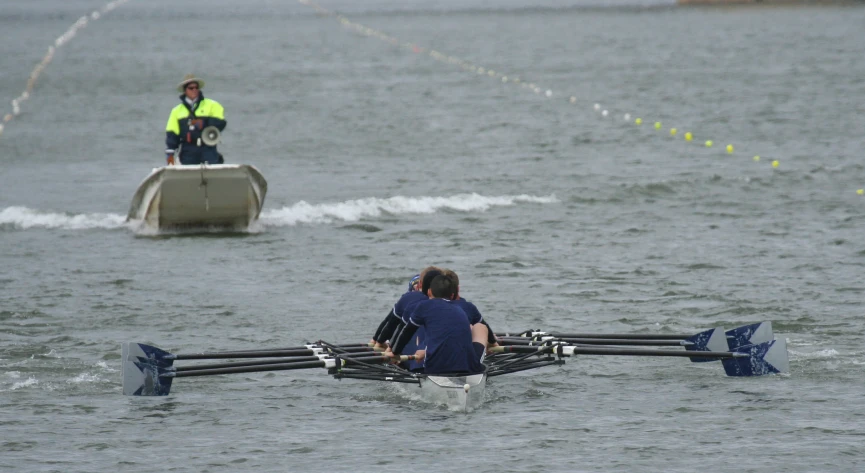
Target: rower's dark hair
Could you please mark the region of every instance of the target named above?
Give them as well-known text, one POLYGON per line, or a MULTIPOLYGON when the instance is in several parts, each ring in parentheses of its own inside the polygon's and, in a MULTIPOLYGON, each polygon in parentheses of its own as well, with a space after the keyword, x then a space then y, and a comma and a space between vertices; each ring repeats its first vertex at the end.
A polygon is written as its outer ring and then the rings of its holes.
POLYGON ((452 270, 448 269, 444 269, 442 274, 452 279, 456 287, 455 298, 459 296, 459 279, 457 274, 452 270))
POLYGON ((456 299, 457 286, 455 282, 452 278, 442 274, 439 274, 433 278, 430 285, 430 289, 434 298, 442 298, 450 300, 456 299))
POLYGON ((430 288, 431 283, 434 278, 443 274, 441 270, 437 268, 433 269, 430 269, 424 272, 423 279, 421 283, 421 289, 424 294, 426 294, 430 288))

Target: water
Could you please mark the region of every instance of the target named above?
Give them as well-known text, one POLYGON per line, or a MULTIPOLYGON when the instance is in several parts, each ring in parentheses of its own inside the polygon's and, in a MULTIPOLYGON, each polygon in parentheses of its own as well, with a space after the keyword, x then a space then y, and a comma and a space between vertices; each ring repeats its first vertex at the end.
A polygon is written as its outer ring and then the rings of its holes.
MULTIPOLYGON (((211 2, 136 1, 123 5, 82 29, 54 55, 30 97, 0 135, 0 452, 0 468, 11 471, 241 471, 463 469, 478 471, 724 471, 853 472, 863 470, 863 329, 865 200, 855 192, 863 187, 865 10, 860 7, 685 8, 546 1, 322 2, 354 22, 400 40, 400 47, 342 26, 337 19, 292 1, 211 2), (337 381, 318 370, 177 380, 167 398, 125 398, 120 392, 120 341, 148 342, 178 352, 296 345, 307 340, 365 341, 416 270, 431 263, 457 270, 465 293, 497 330, 689 332, 771 319, 777 336, 789 340, 791 374, 751 379, 726 378, 718 364, 655 358, 580 357, 561 367, 492 378, 484 408, 467 416, 410 400, 390 388, 357 381, 337 381), (151 235, 137 233, 123 223, 135 187, 162 159, 163 124, 177 97, 172 86, 191 70, 208 81, 204 93, 225 105, 228 122, 222 149, 228 161, 254 163, 270 182, 260 226, 243 234, 151 235), (430 57, 428 48, 484 68, 484 75, 430 57), (539 93, 512 83, 516 76, 537 86, 539 93)), ((8 113, 53 40, 104 2, 15 1, 0 7, 0 116, 8 113)))

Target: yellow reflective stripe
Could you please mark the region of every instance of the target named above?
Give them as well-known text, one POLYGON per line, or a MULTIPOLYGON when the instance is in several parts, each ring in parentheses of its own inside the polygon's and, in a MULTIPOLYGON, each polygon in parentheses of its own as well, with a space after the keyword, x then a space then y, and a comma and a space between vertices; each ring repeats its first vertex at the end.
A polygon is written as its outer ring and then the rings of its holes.
POLYGON ((186 112, 186 108, 182 105, 178 105, 171 111, 166 127, 166 131, 180 135, 180 129, 179 120, 185 117, 188 113, 183 116, 180 116, 186 112))
POLYGON ((205 98, 200 105, 198 110, 196 112, 196 116, 211 117, 219 119, 224 120, 224 109, 222 105, 215 101, 207 98, 205 98))

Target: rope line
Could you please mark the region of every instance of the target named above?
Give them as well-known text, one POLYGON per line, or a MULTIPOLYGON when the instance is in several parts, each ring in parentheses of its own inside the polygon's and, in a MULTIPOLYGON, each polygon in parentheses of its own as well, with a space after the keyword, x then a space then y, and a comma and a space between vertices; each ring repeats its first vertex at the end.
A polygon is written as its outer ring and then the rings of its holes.
POLYGON ((86 27, 90 22, 98 20, 105 14, 128 2, 130 0, 115 0, 106 4, 101 8, 81 17, 74 23, 48 47, 47 53, 31 72, 24 90, 21 94, 10 102, 12 108, 11 112, 4 114, 0 126, 0 135, 2 135, 5 126, 21 113, 21 105, 31 97, 39 77, 44 70, 53 59, 56 51, 72 40, 80 30, 86 27))
MULTIPOLYGON (((468 72, 525 90, 548 99, 561 96, 550 89, 515 75, 511 75, 480 65, 459 57, 443 53, 434 49, 430 49, 410 41, 404 41, 378 30, 353 21, 343 15, 327 9, 315 3, 311 0, 298 0, 299 3, 315 9, 320 15, 335 17, 342 26, 364 36, 376 38, 390 44, 410 51, 417 54, 426 53, 432 58, 440 62, 457 66, 468 72)), ((625 122, 632 123, 636 127, 641 127, 644 122, 643 118, 627 113, 620 115, 625 122)), ((598 103, 594 103, 591 108, 602 117, 606 118, 611 115, 610 110, 604 108, 598 103)), ((573 95, 563 94, 569 105, 579 105, 580 99, 573 95)), ((685 142, 690 143, 696 139, 693 131, 687 131, 682 135, 685 142)), ((735 146, 731 143, 723 147, 727 154, 731 155, 736 152, 735 146)), ((668 132, 671 139, 679 135, 679 128, 671 127, 668 132)), ((772 169, 778 169, 780 165, 780 160, 776 158, 769 161, 772 169)), ((706 139, 703 143, 704 148, 713 148, 715 142, 711 139, 706 139)), ((655 121, 653 126, 655 131, 663 131, 663 125, 661 121, 655 121)), ((760 154, 755 154, 751 160, 756 163, 762 162, 760 154)), ((856 189, 856 195, 865 196, 865 189, 856 189)))

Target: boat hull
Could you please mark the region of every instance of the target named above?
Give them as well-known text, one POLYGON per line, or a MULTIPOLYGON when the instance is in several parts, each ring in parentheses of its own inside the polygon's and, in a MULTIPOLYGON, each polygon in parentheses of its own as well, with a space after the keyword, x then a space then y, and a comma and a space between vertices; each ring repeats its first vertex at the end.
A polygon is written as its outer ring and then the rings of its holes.
POLYGON ((465 376, 428 376, 420 379, 419 385, 401 385, 420 397, 424 401, 434 404, 446 406, 449 410, 456 411, 469 412, 478 408, 483 404, 487 375, 484 373, 465 376))
POLYGON ((251 165, 175 165, 156 168, 139 186, 132 200, 127 219, 158 230, 223 228, 228 229, 244 229, 258 219, 267 191, 267 183, 259 171, 251 165))

